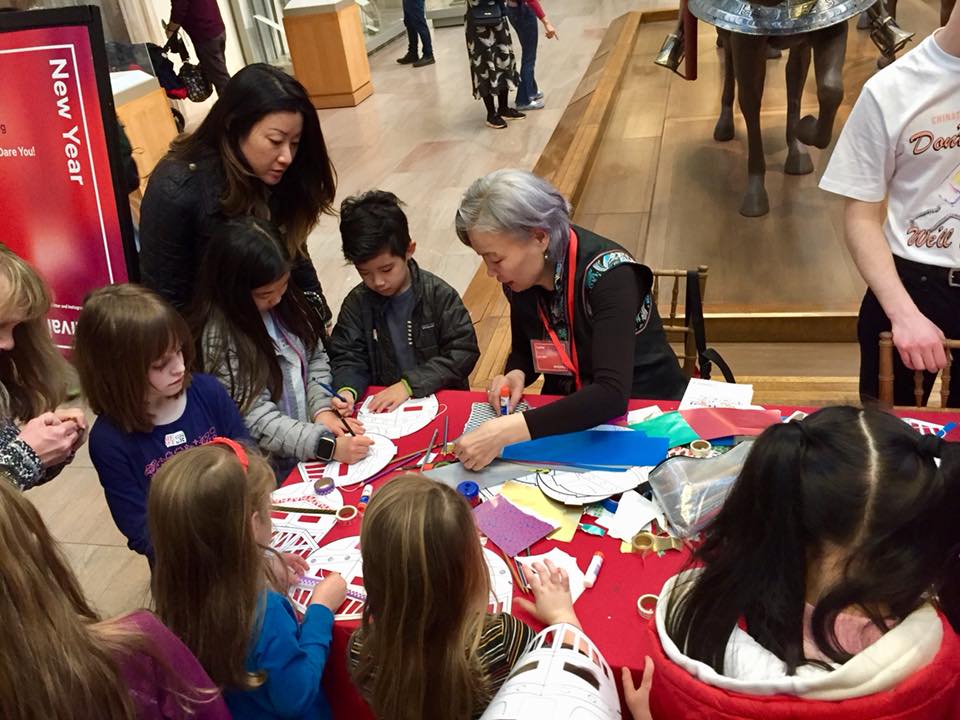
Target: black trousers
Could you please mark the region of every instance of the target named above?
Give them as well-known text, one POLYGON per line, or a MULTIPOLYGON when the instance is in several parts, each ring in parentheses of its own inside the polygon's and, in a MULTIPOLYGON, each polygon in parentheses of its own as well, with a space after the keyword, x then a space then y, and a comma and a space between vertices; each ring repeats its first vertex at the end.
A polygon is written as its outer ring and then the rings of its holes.
MULTIPOLYGON (((947 338, 960 339, 960 286, 950 286, 950 279, 960 284, 960 271, 951 273, 950 269, 913 262, 894 256, 897 272, 906 290, 922 314, 941 329, 947 338)), ((879 391, 879 333, 891 330, 891 324, 874 294, 869 288, 862 301, 858 321, 858 338, 860 346, 860 378, 859 385, 861 400, 865 403, 876 402, 879 391)), ((898 351, 894 348, 894 403, 898 405, 914 405, 914 372, 903 364, 898 351)), ((960 407, 960 353, 954 351, 952 355, 951 372, 952 379, 948 401, 949 407, 960 407)), ((929 395, 935 379, 935 374, 924 372, 924 402, 929 395)))

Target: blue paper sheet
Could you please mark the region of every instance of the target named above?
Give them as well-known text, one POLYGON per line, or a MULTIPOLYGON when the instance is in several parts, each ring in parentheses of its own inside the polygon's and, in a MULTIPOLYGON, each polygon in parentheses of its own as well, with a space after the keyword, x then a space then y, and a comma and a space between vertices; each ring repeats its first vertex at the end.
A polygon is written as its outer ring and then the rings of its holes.
POLYGON ((602 468, 612 470, 638 466, 653 466, 665 459, 669 444, 667 438, 649 437, 641 431, 623 432, 588 431, 551 436, 506 446, 501 455, 502 459, 524 462, 539 462, 547 464, 561 464, 598 469, 602 468))

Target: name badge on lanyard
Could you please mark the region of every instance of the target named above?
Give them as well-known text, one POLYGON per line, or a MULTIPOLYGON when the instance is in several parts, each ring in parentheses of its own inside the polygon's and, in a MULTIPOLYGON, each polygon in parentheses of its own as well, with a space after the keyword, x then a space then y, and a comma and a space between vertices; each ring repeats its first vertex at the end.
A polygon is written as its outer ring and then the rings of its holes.
POLYGON ((541 373, 573 376, 577 391, 581 386, 578 357, 574 339, 574 306, 577 247, 577 236, 571 227, 568 249, 566 316, 569 341, 561 341, 549 321, 543 309, 542 304, 538 303, 538 315, 548 335, 549 341, 531 340, 532 357, 535 370, 541 373))

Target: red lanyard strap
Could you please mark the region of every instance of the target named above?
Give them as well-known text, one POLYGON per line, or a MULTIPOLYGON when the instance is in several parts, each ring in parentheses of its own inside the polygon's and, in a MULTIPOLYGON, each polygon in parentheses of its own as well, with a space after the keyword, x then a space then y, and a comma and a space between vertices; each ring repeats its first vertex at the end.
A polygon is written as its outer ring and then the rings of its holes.
POLYGON ((578 355, 575 343, 574 332, 574 304, 578 237, 571 227, 568 248, 568 256, 566 306, 566 316, 570 351, 569 355, 546 316, 541 303, 538 303, 538 314, 552 344, 557 351, 561 361, 574 378, 576 390, 581 389, 581 379, 579 373, 578 355))

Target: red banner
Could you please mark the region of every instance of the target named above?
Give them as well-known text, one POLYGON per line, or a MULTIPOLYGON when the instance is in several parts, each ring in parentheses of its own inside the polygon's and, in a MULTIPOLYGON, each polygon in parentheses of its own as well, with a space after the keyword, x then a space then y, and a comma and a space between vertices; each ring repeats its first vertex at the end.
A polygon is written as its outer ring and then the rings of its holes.
POLYGON ((89 29, 86 24, 0 32, 0 237, 1 241, 34 266, 51 286, 55 301, 48 320, 55 343, 66 350, 72 345, 75 323, 86 292, 110 282, 124 282, 128 279, 117 199, 115 193, 89 29))

